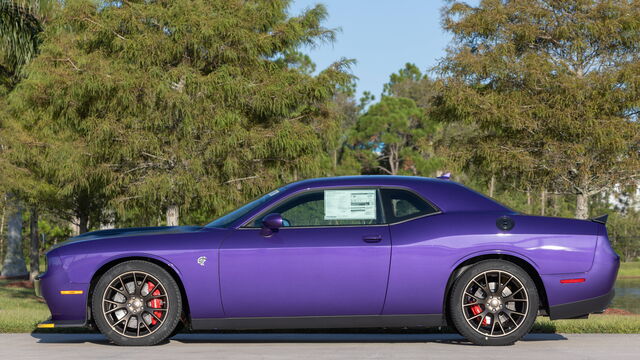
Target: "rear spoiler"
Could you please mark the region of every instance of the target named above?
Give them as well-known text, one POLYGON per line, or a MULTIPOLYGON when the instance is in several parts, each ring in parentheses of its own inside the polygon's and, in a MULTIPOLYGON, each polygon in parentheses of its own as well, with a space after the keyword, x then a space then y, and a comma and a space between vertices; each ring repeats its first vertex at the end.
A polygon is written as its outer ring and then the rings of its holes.
POLYGON ((606 224, 608 218, 608 214, 606 214, 604 215, 590 219, 592 221, 597 223, 606 224))

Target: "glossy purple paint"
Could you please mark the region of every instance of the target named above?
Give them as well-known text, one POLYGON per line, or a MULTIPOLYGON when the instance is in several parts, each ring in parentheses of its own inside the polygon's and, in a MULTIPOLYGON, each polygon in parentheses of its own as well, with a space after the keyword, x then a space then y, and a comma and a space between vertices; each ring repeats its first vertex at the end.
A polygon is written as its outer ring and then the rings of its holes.
POLYGON ((116 262, 136 258, 149 259, 171 270, 183 286, 191 319, 205 319, 235 317, 273 317, 363 315, 442 314, 449 278, 461 266, 481 256, 490 255, 511 256, 529 264, 541 280, 550 307, 605 295, 612 289, 620 260, 610 247, 604 225, 590 221, 520 215, 480 194, 452 181, 414 177, 376 176, 357 176, 306 180, 286 186, 269 200, 225 228, 201 227, 186 227, 114 230, 90 233, 70 240, 48 252, 48 269, 40 281, 43 294, 51 311, 53 321, 84 323, 92 284, 102 271, 116 262), (439 213, 389 225, 306 228, 280 228, 268 237, 258 228, 241 228, 245 223, 274 204, 292 195, 311 190, 336 187, 385 187, 404 188, 414 191, 438 207, 439 213), (498 230, 495 219, 508 214, 515 222, 515 227, 508 231, 498 230), (585 283, 560 284, 560 279, 585 277, 585 283), (83 290, 83 295, 61 295, 60 290, 83 290), (196 260, 203 256, 208 259, 202 266, 196 260), (363 241, 372 237, 380 237, 378 242, 363 241))
POLYGON ((384 303, 391 255, 391 246, 388 225, 366 227, 304 228, 293 229, 282 228, 269 238, 262 237, 259 229, 238 229, 232 241, 225 241, 220 251, 220 283, 225 314, 230 317, 241 317, 349 315, 363 315, 380 314, 384 303), (362 240, 368 236, 382 236, 379 243, 368 243, 362 240))
POLYGON ((524 260, 537 270, 538 274, 565 274, 586 272, 591 267, 596 239, 596 224, 591 222, 556 218, 547 218, 517 215, 512 216, 516 224, 512 231, 499 231, 494 223, 499 216, 493 214, 462 213, 445 213, 399 224, 390 225, 393 241, 393 254, 389 280, 388 294, 383 314, 441 313, 448 278, 457 267, 465 261, 481 255, 494 254, 510 255, 524 260), (428 274, 428 276, 416 276, 416 274, 428 274), (574 234, 567 234, 573 230, 574 234))
POLYGON ((271 236, 283 226, 283 219, 281 215, 273 213, 275 214, 270 214, 264 217, 262 221, 262 227, 260 233, 261 236, 265 237, 269 237, 271 236))

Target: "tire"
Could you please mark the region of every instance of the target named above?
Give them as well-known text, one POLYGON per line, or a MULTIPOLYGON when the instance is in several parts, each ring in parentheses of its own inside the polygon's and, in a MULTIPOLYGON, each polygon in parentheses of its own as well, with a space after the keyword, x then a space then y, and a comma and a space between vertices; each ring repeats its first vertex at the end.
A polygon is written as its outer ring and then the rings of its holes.
POLYGON ((454 284, 449 300, 448 312, 454 326, 459 333, 473 343, 479 345, 510 345, 519 340, 530 331, 536 319, 539 303, 538 293, 535 284, 531 278, 523 269, 512 263, 502 260, 485 260, 473 265, 461 274, 454 284))
POLYGON ((92 314, 99 331, 116 344, 130 346, 146 346, 155 345, 167 339, 177 327, 182 311, 182 302, 181 295, 178 285, 170 274, 158 265, 144 261, 136 260, 121 263, 114 266, 100 277, 93 292, 91 303, 92 314))
POLYGON ((175 328, 168 337, 168 338, 172 338, 180 333, 188 330, 188 328, 185 324, 185 320, 183 319, 184 315, 183 313, 180 317, 180 319, 177 324, 175 328))

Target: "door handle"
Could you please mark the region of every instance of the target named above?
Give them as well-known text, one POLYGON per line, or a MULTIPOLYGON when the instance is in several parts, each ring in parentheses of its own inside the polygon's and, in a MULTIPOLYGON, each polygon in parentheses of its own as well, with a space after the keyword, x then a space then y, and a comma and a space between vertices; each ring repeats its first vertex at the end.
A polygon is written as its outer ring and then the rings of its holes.
POLYGON ((380 235, 365 235, 367 236, 363 236, 363 240, 368 243, 376 243, 381 241, 382 240, 382 236, 380 235))

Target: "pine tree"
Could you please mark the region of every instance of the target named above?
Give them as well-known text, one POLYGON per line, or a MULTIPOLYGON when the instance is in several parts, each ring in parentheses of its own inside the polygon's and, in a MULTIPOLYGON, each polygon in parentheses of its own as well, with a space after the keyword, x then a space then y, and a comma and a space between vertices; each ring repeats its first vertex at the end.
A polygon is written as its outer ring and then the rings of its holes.
MULTIPOLYGON (((322 110, 340 84, 345 84, 351 77, 343 71, 349 61, 341 61, 313 76, 304 57, 296 53, 299 47, 333 40, 335 32, 320 25, 327 15, 324 6, 313 7, 295 18, 287 15, 288 1, 206 1, 175 0, 150 2, 142 1, 112 2, 66 1, 60 13, 45 30, 40 54, 27 68, 28 77, 9 96, 9 117, 19 120, 16 127, 24 137, 14 142, 14 160, 59 190, 59 203, 82 220, 83 231, 98 224, 106 207, 118 210, 122 219, 127 211, 139 214, 137 225, 154 223, 161 212, 191 214, 200 219, 228 211, 238 203, 285 182, 322 173, 320 158, 324 158, 322 135, 334 122, 322 110)), ((179 222, 175 215, 168 222, 179 222)))
POLYGON ((427 113, 430 111, 434 99, 438 92, 436 83, 428 75, 423 73, 414 63, 406 63, 404 67, 397 72, 390 75, 389 82, 383 85, 383 89, 384 95, 391 96, 403 97, 411 99, 422 109, 427 113))
POLYGON ((406 174, 411 175, 425 175, 435 170, 434 164, 436 159, 424 156, 424 151, 429 145, 430 141, 429 137, 434 131, 436 126, 415 103, 412 99, 405 98, 384 96, 379 103, 371 105, 367 112, 359 118, 356 124, 353 137, 355 149, 358 149, 365 166, 376 172, 392 175, 406 174))
POLYGON ((550 186, 576 194, 576 218, 588 218, 588 198, 618 184, 625 184, 640 176, 640 125, 636 119, 640 96, 640 2, 622 0, 608 1, 592 0, 548 1, 536 0, 499 1, 483 0, 477 7, 458 1, 450 1, 443 12, 443 27, 453 35, 453 41, 446 57, 439 66, 444 91, 439 100, 439 118, 444 121, 465 123, 477 129, 459 145, 461 158, 474 161, 514 174, 524 182, 536 186, 550 186))

